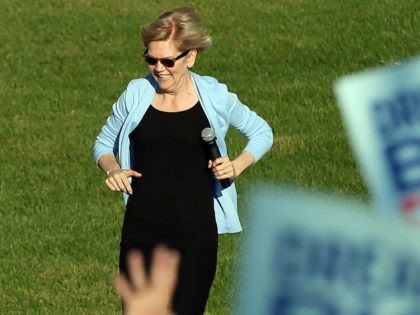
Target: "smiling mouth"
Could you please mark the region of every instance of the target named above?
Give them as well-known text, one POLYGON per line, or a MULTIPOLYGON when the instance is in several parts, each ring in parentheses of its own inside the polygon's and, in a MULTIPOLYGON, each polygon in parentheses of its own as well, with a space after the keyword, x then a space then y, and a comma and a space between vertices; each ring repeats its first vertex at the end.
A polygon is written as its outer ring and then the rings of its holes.
POLYGON ((168 74, 156 74, 155 72, 156 77, 159 78, 163 78, 161 79, 168 78, 171 76, 168 74))

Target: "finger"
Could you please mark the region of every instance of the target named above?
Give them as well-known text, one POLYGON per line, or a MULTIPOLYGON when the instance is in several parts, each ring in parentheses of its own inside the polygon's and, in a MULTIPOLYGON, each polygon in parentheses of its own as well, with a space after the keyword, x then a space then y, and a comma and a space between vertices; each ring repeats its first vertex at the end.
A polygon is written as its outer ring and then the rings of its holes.
POLYGON ((122 274, 118 275, 120 276, 115 277, 114 284, 116 289, 118 293, 121 297, 123 301, 124 301, 126 305, 128 301, 134 298, 135 294, 132 289, 126 277, 122 274))
POLYGON ((126 178, 123 179, 123 183, 125 187, 126 191, 128 194, 132 194, 133 192, 131 184, 129 180, 127 179, 130 177, 134 177, 138 178, 142 177, 142 174, 138 172, 131 170, 127 170, 125 173, 126 178))
POLYGON ((216 163, 215 167, 219 170, 224 169, 226 169, 231 162, 229 158, 230 157, 224 156, 226 157, 221 157, 215 160, 216 163))
POLYGON ((227 168, 226 163, 223 163, 219 164, 214 168, 217 174, 220 175, 220 176, 225 174, 227 170, 227 168))
POLYGON ((146 285, 147 281, 147 277, 145 272, 145 268, 144 259, 141 253, 137 251, 133 251, 128 254, 128 266, 132 283, 133 286, 136 291, 142 290, 146 285))
POLYGON ((175 251, 162 246, 158 246, 153 253, 153 257, 151 273, 151 284, 155 287, 163 294, 169 299, 173 292, 175 288, 176 283, 178 274, 178 268, 180 260, 179 254, 175 251))
POLYGON ((130 176, 131 175, 127 175, 132 171, 130 170, 125 170, 122 172, 117 174, 113 177, 118 186, 120 192, 121 191, 127 193, 132 194, 132 190, 130 182, 128 179, 130 176))
POLYGON ((221 157, 217 158, 217 159, 213 161, 213 166, 216 167, 223 164, 224 160, 224 158, 222 157, 221 157))
POLYGON ((106 178, 105 181, 105 183, 110 190, 112 191, 116 191, 116 190, 112 183, 111 183, 109 178, 106 178))
POLYGON ((233 164, 229 160, 229 163, 225 163, 222 165, 220 165, 215 168, 214 169, 215 174, 217 179, 232 178, 236 177, 235 176, 235 172, 233 164))
POLYGON ((107 186, 113 191, 119 191, 127 193, 132 194, 132 188, 130 183, 127 178, 131 176, 136 177, 141 177, 142 175, 141 173, 131 170, 125 170, 121 171, 117 172, 116 172, 107 177, 105 183, 106 181, 107 186))
POLYGON ((220 180, 222 179, 231 178, 231 175, 228 173, 222 173, 224 172, 220 173, 220 174, 216 176, 216 179, 220 180))
POLYGON ((221 179, 222 173, 222 172, 221 168, 214 167, 213 170, 214 175, 216 179, 221 179))
POLYGON ((128 194, 132 194, 133 193, 131 185, 128 179, 126 178, 124 178, 121 180, 124 187, 124 191, 128 193, 128 194))
POLYGON ((126 176, 131 177, 141 177, 142 175, 142 174, 136 171, 132 170, 127 170, 126 175, 126 176))
POLYGON ((126 180, 126 177, 114 176, 116 177, 111 178, 111 180, 113 179, 115 181, 116 185, 118 191, 121 191, 127 193, 126 183, 125 185, 124 181, 126 180))
POLYGON ((121 191, 121 187, 120 189, 118 182, 117 183, 118 179, 119 178, 109 177, 106 179, 106 182, 108 186, 111 190, 116 191, 121 191))
POLYGON ((221 175, 222 172, 224 167, 222 164, 218 164, 218 165, 213 167, 213 169, 216 175, 221 175))

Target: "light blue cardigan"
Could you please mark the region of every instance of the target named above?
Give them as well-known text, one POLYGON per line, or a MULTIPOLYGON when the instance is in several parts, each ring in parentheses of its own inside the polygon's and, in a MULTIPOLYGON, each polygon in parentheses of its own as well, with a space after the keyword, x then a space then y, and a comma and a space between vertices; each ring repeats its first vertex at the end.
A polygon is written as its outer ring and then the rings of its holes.
MULTIPOLYGON (((272 146, 273 138, 272 130, 263 119, 245 105, 240 102, 235 94, 228 91, 226 85, 220 83, 214 78, 190 72, 199 100, 216 135, 218 146, 222 156, 228 156, 225 140, 225 136, 230 125, 238 129, 244 136, 248 138, 248 142, 244 150, 249 151, 254 157, 257 162, 272 146)), ((127 88, 113 105, 111 114, 96 139, 93 150, 96 163, 103 154, 114 154, 119 156, 119 162, 122 169, 132 169, 129 135, 139 123, 152 101, 158 86, 151 73, 147 77, 133 80, 128 84, 127 88)), ((214 197, 215 215, 219 233, 234 233, 242 230, 237 211, 237 195, 234 183, 223 191, 219 181, 214 180, 215 199, 214 197)), ((128 195, 124 193, 124 202, 128 201, 128 195)))

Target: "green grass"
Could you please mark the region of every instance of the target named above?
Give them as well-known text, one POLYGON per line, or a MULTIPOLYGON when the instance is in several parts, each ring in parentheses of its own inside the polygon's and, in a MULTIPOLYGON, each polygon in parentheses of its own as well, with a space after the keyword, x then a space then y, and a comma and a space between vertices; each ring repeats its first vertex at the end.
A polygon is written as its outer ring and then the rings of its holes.
MULTIPOLYGON (((92 144, 113 103, 131 79, 145 75, 148 71, 140 58, 143 49, 138 40, 138 28, 164 10, 186 4, 182 1, 2 0, 0 4, 0 234, 0 314, 119 314, 119 301, 112 286, 111 276, 116 273, 120 230, 124 208, 120 195, 109 192, 103 183, 103 174, 95 167, 91 154, 92 144)), ((332 92, 332 84, 338 77, 348 73, 395 62, 419 54, 420 6, 417 0, 386 0, 380 1, 338 0, 218 1, 190 1, 198 10, 214 39, 214 47, 199 57, 194 71, 217 77, 267 120, 274 130, 275 144, 271 152, 237 181, 243 224, 250 225, 244 212, 249 186, 257 179, 316 188, 367 200, 369 198, 351 152, 332 92)), ((219 268, 208 306, 208 313, 214 315, 229 314, 234 293, 234 272, 241 235, 225 235, 220 238, 219 268)), ((233 130, 228 140, 232 157, 240 151, 245 141, 233 130)))

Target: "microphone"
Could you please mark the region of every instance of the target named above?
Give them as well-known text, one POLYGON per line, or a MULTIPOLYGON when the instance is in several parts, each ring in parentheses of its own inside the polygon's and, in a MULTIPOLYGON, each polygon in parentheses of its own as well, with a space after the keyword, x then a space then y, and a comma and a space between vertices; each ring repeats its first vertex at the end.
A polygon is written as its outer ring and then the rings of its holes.
MULTIPOLYGON (((219 149, 217 145, 216 140, 217 139, 214 130, 211 128, 207 127, 202 130, 201 136, 204 142, 207 155, 210 160, 213 161, 220 157, 221 157, 221 155, 219 149)), ((225 178, 220 180, 222 187, 225 188, 229 187, 232 183, 232 182, 229 178, 225 178)))

